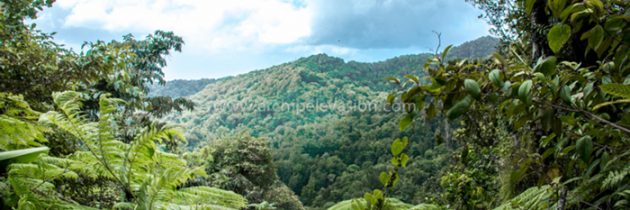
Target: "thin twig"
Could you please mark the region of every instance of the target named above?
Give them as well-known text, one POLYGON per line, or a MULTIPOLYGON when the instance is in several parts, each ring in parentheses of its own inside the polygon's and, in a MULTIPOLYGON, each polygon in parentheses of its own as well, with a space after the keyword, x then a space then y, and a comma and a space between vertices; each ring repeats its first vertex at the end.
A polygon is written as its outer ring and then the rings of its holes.
POLYGON ((557 105, 553 104, 549 104, 553 107, 567 111, 575 112, 584 114, 585 115, 589 118, 611 126, 629 134, 630 134, 630 129, 615 123, 602 118, 592 113, 582 109, 578 109, 557 105))
POLYGON ((431 31, 435 34, 436 34, 438 40, 438 44, 436 49, 435 50, 435 56, 438 56, 439 54, 439 49, 441 46, 441 33, 440 33, 436 31, 431 31))

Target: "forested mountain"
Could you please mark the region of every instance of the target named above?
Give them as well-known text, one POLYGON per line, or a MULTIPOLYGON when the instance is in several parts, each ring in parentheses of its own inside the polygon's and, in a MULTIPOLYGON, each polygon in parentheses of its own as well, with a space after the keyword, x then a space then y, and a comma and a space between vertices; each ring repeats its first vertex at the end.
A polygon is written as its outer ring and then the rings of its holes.
POLYGON ((630 209, 630 29, 630 3, 622 0, 467 0, 481 10, 501 44, 488 37, 453 48, 448 46, 433 54, 406 55, 375 63, 350 62, 321 54, 236 76, 204 81, 177 81, 161 91, 152 84, 165 85, 163 70, 169 53, 181 51, 184 40, 172 32, 158 30, 142 38, 126 35, 119 40, 86 42, 79 53, 67 48, 31 22, 42 9, 52 6, 54 1, 32 0, 1 0, 0 5, 0 209, 135 209, 273 210, 277 209, 320 210, 547 209, 630 209))
MULTIPOLYGON (((347 74, 348 78, 362 81, 364 85, 377 83, 377 87, 369 86, 386 92, 388 87, 383 85, 385 80, 381 78, 389 77, 392 72, 398 75, 417 71, 420 67, 427 59, 431 54, 404 55, 389 59, 384 61, 372 63, 363 63, 354 61, 350 61, 343 67, 341 67, 344 61, 338 58, 332 58, 322 54, 320 59, 313 56, 293 62, 316 71, 321 71, 335 69, 337 76, 340 74, 347 74), (362 75, 356 75, 358 72, 363 72, 362 75), (328 62, 323 60, 329 59, 328 62)), ((179 79, 167 81, 165 85, 155 84, 150 86, 151 90, 149 96, 159 96, 182 97, 192 95, 202 90, 208 84, 221 80, 231 79, 233 77, 225 77, 227 78, 212 79, 183 80, 179 79)), ((480 58, 492 54, 495 50, 499 43, 499 39, 491 36, 485 36, 474 40, 468 41, 458 46, 453 47, 449 56, 450 59, 459 58, 480 58)))
MULTIPOLYGON (((409 136, 413 144, 409 152, 413 158, 412 165, 418 165, 413 177, 405 177, 400 181, 406 184, 395 189, 394 193, 405 202, 418 203, 428 200, 437 184, 437 177, 432 174, 438 172, 445 159, 436 152, 434 136, 439 122, 432 122, 424 126, 419 126, 406 132, 400 132, 397 125, 403 110, 386 109, 385 100, 373 100, 377 98, 385 99, 394 86, 384 78, 391 76, 402 76, 410 74, 420 74, 424 64, 433 55, 427 53, 401 56, 375 63, 347 62, 341 59, 322 54, 302 58, 295 61, 237 76, 216 80, 197 93, 188 97, 197 105, 195 111, 173 114, 165 118, 185 128, 190 148, 195 148, 237 133, 245 132, 252 136, 264 138, 271 147, 279 179, 290 187, 308 207, 328 207, 336 202, 361 196, 366 191, 377 186, 370 184, 386 166, 387 151, 377 149, 388 146, 388 140, 404 135, 409 136), (361 110, 362 106, 370 107, 374 110, 361 110), (326 109, 320 106, 332 106, 326 109)), ((484 37, 465 44, 466 49, 452 48, 461 55, 470 55, 472 45, 487 56, 493 52, 497 43, 494 38, 484 37)), ((166 88, 184 89, 175 85, 170 86, 168 82, 166 88)), ((187 84, 176 80, 177 85, 187 84)), ((233 183, 225 186, 238 186, 233 183)))

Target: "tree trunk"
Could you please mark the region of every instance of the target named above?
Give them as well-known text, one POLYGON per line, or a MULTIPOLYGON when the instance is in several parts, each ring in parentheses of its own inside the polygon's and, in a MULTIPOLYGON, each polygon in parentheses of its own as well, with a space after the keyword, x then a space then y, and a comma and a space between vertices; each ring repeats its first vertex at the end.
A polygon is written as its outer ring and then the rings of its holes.
POLYGON ((535 32, 531 34, 530 40, 532 47, 532 59, 531 61, 533 65, 538 58, 547 56, 551 54, 551 51, 548 45, 547 39, 543 29, 549 26, 549 19, 545 11, 547 0, 536 0, 533 6, 530 18, 531 22, 532 31, 535 32))

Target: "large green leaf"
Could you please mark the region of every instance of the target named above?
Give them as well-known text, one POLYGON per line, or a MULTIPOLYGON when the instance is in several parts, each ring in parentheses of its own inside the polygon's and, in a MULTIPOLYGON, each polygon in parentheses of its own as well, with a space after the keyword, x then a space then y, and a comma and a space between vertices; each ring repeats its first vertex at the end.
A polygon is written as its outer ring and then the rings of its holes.
POLYGON ((384 172, 381 172, 379 176, 379 181, 382 183, 380 184, 386 185, 388 181, 388 177, 389 178, 387 173, 383 171, 384 172))
POLYGON ((536 72, 540 72, 547 76, 549 76, 555 74, 556 66, 557 62, 557 58, 555 56, 551 56, 549 57, 548 57, 543 60, 539 60, 534 69, 535 69, 536 72))
POLYGON ((409 142, 409 139, 405 138, 401 139, 397 139, 392 142, 392 146, 391 149, 392 155, 396 156, 400 154, 405 148, 409 142))
POLYGON ((481 91, 479 85, 475 80, 469 79, 465 79, 464 84, 464 86, 467 92, 473 97, 478 99, 480 96, 481 91))
POLYGON ((531 14, 531 13, 533 9, 534 3, 535 5, 536 0, 526 0, 525 3, 525 10, 527 14, 531 14))
POLYGON ((445 60, 447 55, 448 55, 449 50, 454 46, 450 45, 446 47, 443 51, 441 55, 441 59, 444 61, 445 60))
POLYGON ((500 77, 500 70, 496 69, 493 69, 489 74, 489 78, 492 83, 496 86, 498 87, 502 87, 503 85, 503 83, 500 77))
POLYGON ((592 140, 590 136, 582 136, 576 143, 576 148, 577 152, 581 158, 584 162, 588 162, 590 158, 591 152, 592 154, 593 145, 592 140))
POLYGON ((414 114, 413 113, 409 113, 402 119, 401 119, 399 124, 401 132, 402 131, 404 131, 413 121, 414 114))
POLYGON ((402 154, 400 158, 401 167, 405 168, 406 167, 409 160, 410 159, 408 155, 406 154, 402 154))
POLYGON ((420 79, 416 76, 411 74, 408 74, 404 76, 406 78, 412 81, 417 85, 421 84, 420 83, 420 79))
POLYGON ((391 77, 387 77, 384 79, 393 83, 400 84, 400 80, 395 77, 393 77, 389 76, 391 77))
POLYGON ((571 35, 571 26, 568 25, 563 23, 558 23, 560 24, 557 24, 552 27, 547 35, 548 40, 550 49, 555 53, 558 53, 563 46, 569 39, 571 35))
POLYGON ((7 151, 0 152, 0 161, 5 161, 10 160, 14 162, 28 162, 32 161, 38 157, 40 153, 46 153, 50 150, 49 149, 48 147, 37 147, 33 148, 23 149, 7 151))
POLYGON ((452 120, 460 116, 465 113, 468 109, 470 105, 472 100, 470 96, 468 96, 458 102, 452 107, 447 111, 447 117, 452 120))
POLYGON ((531 93, 530 93, 532 86, 533 85, 532 80, 526 80, 526 81, 522 83, 519 87, 518 91, 518 95, 521 100, 526 103, 531 103, 531 93))
POLYGON ((0 171, 4 170, 9 164, 14 163, 26 163, 31 162, 38 158, 40 154, 49 152, 49 147, 37 147, 33 148, 23 149, 7 151, 0 152, 0 171))
POLYGON ((548 7, 549 7, 554 15, 555 16, 560 16, 560 14, 563 10, 564 9, 566 4, 566 0, 551 0, 547 2, 548 7))
POLYGON ((614 105, 615 104, 630 103, 630 99, 620 99, 620 100, 604 102, 599 104, 594 107, 593 108, 594 111, 606 106, 614 105))
POLYGON ((571 90, 569 86, 564 85, 564 86, 561 87, 560 92, 560 96, 563 101, 568 104, 572 104, 573 103, 571 97, 571 90))
POLYGON ((630 85, 616 84, 603 84, 605 85, 601 85, 600 87, 605 93, 616 96, 630 99, 630 85))
POLYGON ((597 25, 587 32, 582 35, 581 39, 588 39, 588 48, 595 50, 597 50, 600 46, 604 39, 604 33, 605 33, 603 28, 601 25, 597 25))

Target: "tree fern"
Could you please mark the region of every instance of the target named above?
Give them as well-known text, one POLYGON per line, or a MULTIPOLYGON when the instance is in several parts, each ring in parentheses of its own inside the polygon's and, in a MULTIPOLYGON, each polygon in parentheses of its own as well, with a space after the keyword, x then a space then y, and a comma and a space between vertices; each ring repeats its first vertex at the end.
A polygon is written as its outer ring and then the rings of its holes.
POLYGON ((430 204, 419 204, 407 210, 442 210, 447 209, 436 205, 430 204))
MULTIPOLYGON (((365 209, 366 207, 366 200, 364 199, 358 199, 354 200, 350 200, 342 201, 328 208, 328 210, 344 210, 365 209)), ((387 198, 385 203, 386 203, 384 207, 382 208, 385 210, 407 210, 413 207, 412 205, 403 202, 397 199, 393 198, 387 198)))
POLYGON ((117 138, 117 124, 113 117, 122 101, 101 96, 99 104, 98 122, 88 122, 81 111, 81 96, 76 92, 53 93, 53 99, 60 112, 52 111, 40 116, 40 122, 70 133, 79 140, 83 149, 72 154, 68 158, 40 157, 36 162, 28 164, 12 164, 9 173, 9 180, 19 198, 19 207, 49 208, 53 205, 79 206, 73 201, 65 198, 56 191, 52 181, 59 179, 74 179, 80 176, 95 178, 104 178, 113 180, 124 189, 127 200, 115 205, 116 208, 149 209, 169 209, 177 207, 183 209, 238 209, 246 207, 246 199, 232 192, 206 187, 176 189, 192 178, 206 175, 202 168, 192 168, 179 156, 161 151, 157 143, 184 138, 177 128, 166 126, 150 126, 140 130, 131 143, 125 143, 117 138))
POLYGON ((82 207, 75 202, 65 198, 57 192, 55 186, 51 181, 61 178, 74 179, 78 177, 77 173, 62 167, 71 160, 65 160, 58 158, 48 157, 44 155, 31 163, 14 163, 9 166, 8 181, 12 187, 13 192, 17 198, 17 204, 12 204, 20 209, 87 209, 87 207, 82 207))
POLYGON ((501 210, 524 209, 533 209, 531 210, 540 209, 550 209, 552 205, 551 198, 553 194, 552 188, 548 184, 543 186, 530 188, 498 207, 494 210, 501 210))
POLYGON ((620 185, 624 179, 630 175, 630 167, 627 167, 625 170, 621 171, 613 171, 609 172, 608 176, 606 177, 602 183, 602 189, 604 190, 608 189, 612 189, 612 188, 620 185))
POLYGON ((39 116, 39 113, 31 109, 27 102, 25 102, 22 96, 18 96, 8 93, 0 92, 0 150, 11 150, 39 146, 46 141, 43 135, 44 128, 36 124, 35 122, 39 116))

